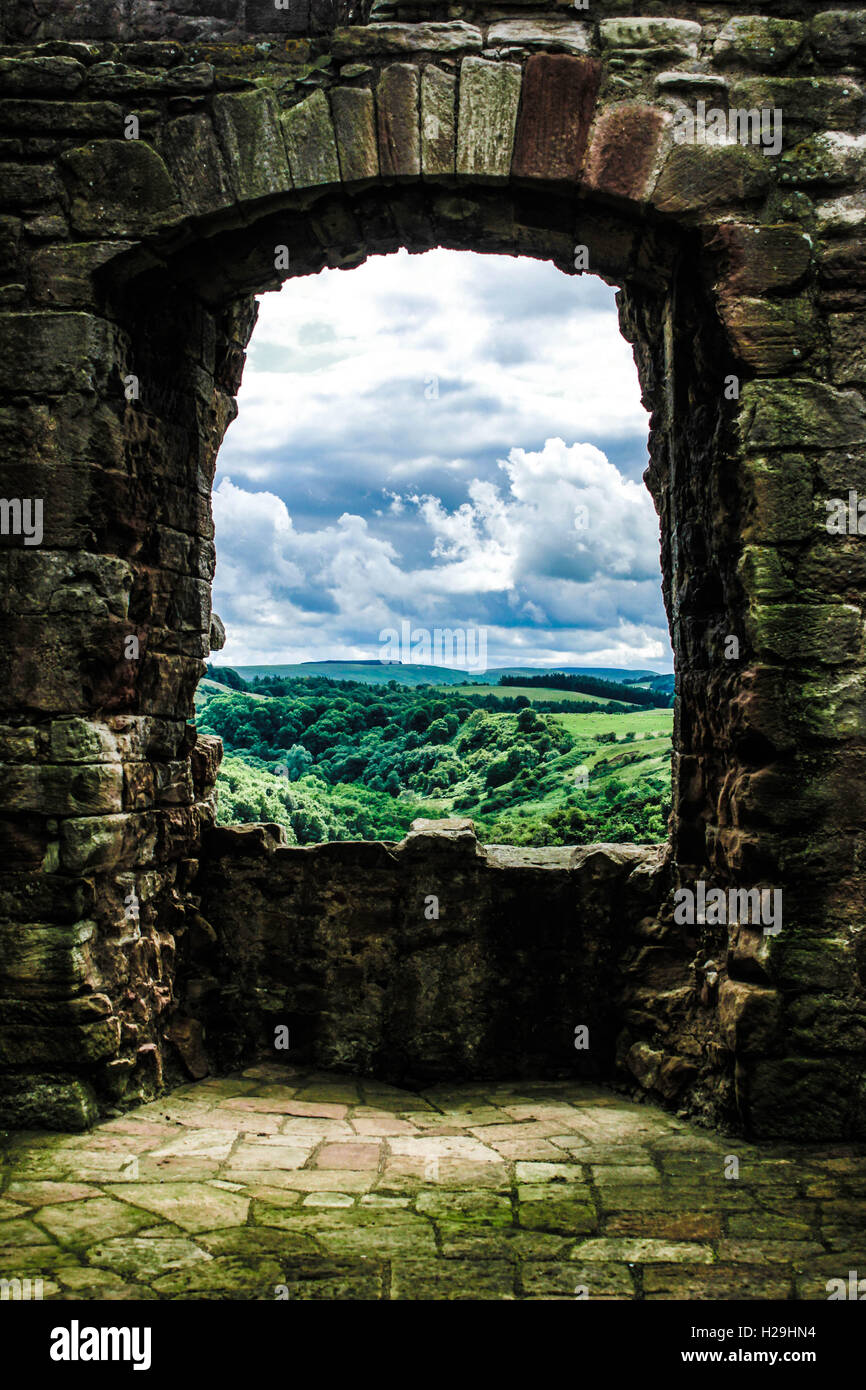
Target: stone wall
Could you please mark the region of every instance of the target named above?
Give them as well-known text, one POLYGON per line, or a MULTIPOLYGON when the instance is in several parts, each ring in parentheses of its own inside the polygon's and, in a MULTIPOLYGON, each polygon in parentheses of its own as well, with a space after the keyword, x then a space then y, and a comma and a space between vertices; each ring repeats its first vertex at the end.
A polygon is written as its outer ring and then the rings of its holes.
POLYGON ((470 821, 418 822, 402 844, 335 843, 303 848, 283 846, 278 827, 219 828, 208 835, 202 859, 201 921, 178 968, 178 988, 187 1013, 178 1023, 178 1037, 192 1071, 238 1065, 258 1056, 344 1068, 410 1087, 450 1079, 554 1075, 613 1076, 621 1016, 623 969, 635 926, 663 895, 665 851, 628 846, 530 850, 478 845, 470 821), (289 1028, 289 1051, 276 1045, 279 1027, 289 1028))
POLYGON ((45 531, 32 547, 14 523, 0 535, 4 632, 0 656, 0 755, 4 792, 0 833, 0 1062, 6 1119, 68 1121, 156 1090, 177 1058, 176 947, 208 892, 199 870, 201 835, 213 819, 214 748, 194 740, 192 696, 211 645, 210 584, 214 563, 210 492, 218 447, 232 419, 258 293, 326 265, 350 268, 374 253, 441 246, 543 257, 574 274, 576 246, 586 246, 590 268, 620 286, 621 323, 634 348, 651 422, 649 483, 660 517, 663 577, 677 673, 672 839, 672 885, 767 886, 784 892, 784 930, 775 938, 741 925, 700 925, 672 946, 670 899, 650 918, 627 989, 622 1065, 654 1095, 668 1096, 686 1055, 698 1060, 677 1103, 735 1117, 758 1133, 862 1133, 866 1068, 864 881, 864 535, 827 533, 826 500, 866 494, 863 230, 866 219, 866 11, 853 5, 773 4, 591 3, 585 12, 556 6, 376 7, 371 16, 288 9, 285 31, 269 28, 276 10, 253 3, 5 4, 0 61, 0 497, 43 501, 45 531), (785 137, 776 154, 732 141, 677 143, 673 132, 698 102, 783 113, 785 137))

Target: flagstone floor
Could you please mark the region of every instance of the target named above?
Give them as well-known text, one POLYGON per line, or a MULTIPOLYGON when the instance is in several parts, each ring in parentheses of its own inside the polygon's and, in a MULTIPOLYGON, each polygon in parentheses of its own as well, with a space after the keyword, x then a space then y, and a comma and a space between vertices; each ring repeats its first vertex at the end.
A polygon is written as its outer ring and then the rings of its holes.
POLYGON ((756 1146, 710 1133, 649 1106, 630 1103, 612 1092, 569 1082, 433 1088, 417 1094, 365 1081, 265 1064, 231 1078, 194 1083, 80 1135, 29 1133, 0 1136, 0 1278, 42 1276, 44 1297, 55 1299, 610 1299, 827 1299, 827 1280, 866 1270, 866 1146, 756 1146), (739 1159, 739 1177, 725 1177, 730 1155, 739 1159))

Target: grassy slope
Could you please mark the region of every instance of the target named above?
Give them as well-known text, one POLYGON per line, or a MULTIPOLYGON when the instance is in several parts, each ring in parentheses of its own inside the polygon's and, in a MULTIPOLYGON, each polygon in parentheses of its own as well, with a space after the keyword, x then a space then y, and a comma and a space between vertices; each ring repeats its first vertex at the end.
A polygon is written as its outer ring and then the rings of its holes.
MULTIPOLYGON (((587 694, 581 692, 526 686, 488 687, 468 685, 440 686, 435 688, 444 690, 448 693, 457 695, 478 696, 493 694, 498 698, 516 698, 524 695, 532 704, 546 701, 565 701, 577 704, 591 702, 606 702, 609 697, 587 694)), ((617 697, 617 702, 628 704, 625 686, 623 698, 617 697)))

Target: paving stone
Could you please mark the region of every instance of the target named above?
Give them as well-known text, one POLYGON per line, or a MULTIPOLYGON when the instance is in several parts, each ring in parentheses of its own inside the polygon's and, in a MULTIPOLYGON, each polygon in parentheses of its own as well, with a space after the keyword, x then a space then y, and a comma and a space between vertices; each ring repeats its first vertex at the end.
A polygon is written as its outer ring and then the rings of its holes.
POLYGON ((7 1196, 29 1207, 41 1207, 103 1195, 99 1186, 86 1184, 43 1181, 12 1181, 7 1190, 7 1196))
POLYGON ((152 1287, 162 1296, 175 1294, 185 1301, 200 1291, 210 1296, 233 1297, 245 1296, 262 1300, 274 1297, 274 1291, 282 1279, 282 1269, 277 1261, 266 1257, 258 1259, 248 1256, 241 1258, 218 1258, 205 1264, 197 1263, 163 1275, 154 1280, 152 1287))
POLYGON ((252 1191, 258 1187, 272 1185, 284 1189, 292 1189, 298 1192, 309 1191, 368 1191, 377 1179, 377 1172, 373 1168, 362 1172, 342 1169, 300 1169, 283 1172, 272 1170, 251 1172, 245 1175, 247 1190, 252 1191))
POLYGON ((152 1219, 147 1213, 131 1208, 123 1202, 108 1197, 60 1204, 37 1211, 33 1219, 62 1244, 86 1247, 97 1241, 106 1240, 114 1236, 126 1236, 147 1225, 152 1219))
POLYGON ((701 1240, 712 1241, 722 1236, 722 1218, 720 1214, 709 1212, 690 1212, 673 1210, 661 1212, 615 1212, 603 1217, 603 1232, 605 1236, 640 1236, 655 1237, 674 1242, 701 1240))
POLYGON ((526 1229, 548 1231, 565 1235, 584 1235, 597 1231, 598 1220, 594 1207, 589 1203, 565 1197, 546 1196, 546 1198, 521 1201, 518 1218, 520 1226, 526 1229))
POLYGON ((300 1147, 255 1145, 245 1143, 233 1153, 229 1162, 225 1165, 224 1172, 226 1176, 238 1178, 245 1173, 254 1172, 260 1173, 272 1170, 290 1170, 302 1167, 311 1154, 311 1146, 300 1147))
POLYGON ((214 1188, 205 1183, 170 1182, 162 1184, 112 1184, 112 1194, 142 1209, 166 1218, 188 1232, 202 1232, 225 1226, 243 1225, 248 1215, 250 1201, 248 1197, 214 1188))
POLYGON ((488 1141, 491 1147, 505 1159, 512 1161, 555 1161, 560 1157, 562 1150, 547 1140, 540 1139, 535 1141, 514 1140, 501 1142, 494 1140, 488 1141))
MULTIPOLYGON (((345 1121, 296 1117, 283 1121, 280 1131, 280 1138, 285 1137, 283 1141, 300 1146, 308 1141, 315 1145, 325 1139, 334 1140, 349 1140, 366 1131, 356 1128, 360 1121, 353 1125, 345 1121)), ((411 1126, 406 1126, 407 1132, 412 1132, 411 1126)), ((367 1130, 366 1133, 375 1133, 375 1130, 367 1130)))
POLYGON ((583 1262, 608 1261, 620 1261, 626 1263, 649 1263, 670 1262, 713 1263, 713 1253, 712 1248, 689 1242, 671 1242, 652 1238, 628 1237, 580 1241, 570 1257, 583 1262))
POLYGON ((458 1218, 467 1224, 487 1226, 510 1226, 514 1223, 510 1197, 488 1191, 440 1191, 432 1190, 423 1192, 419 1195, 415 1204, 417 1211, 438 1220, 453 1220, 458 1218))
POLYGON ((551 1232, 509 1227, 486 1228, 482 1226, 442 1220, 437 1222, 443 1258, 491 1259, 509 1261, 528 1260, 563 1259, 574 1242, 574 1237, 565 1237, 551 1232))
POLYGON ((438 1087, 420 1096, 294 1071, 292 1089, 264 1068, 260 1076, 196 1086, 81 1135, 18 1135, 3 1152, 6 1186, 0 1202, 0 1264, 14 1259, 16 1272, 49 1280, 48 1298, 299 1300, 476 1298, 573 1301, 582 1286, 592 1299, 646 1299, 827 1298, 826 1282, 866 1263, 866 1161, 859 1146, 758 1146, 702 1133, 648 1106, 633 1105, 608 1092, 558 1082, 532 1087, 438 1087), (741 1159, 740 1180, 724 1179, 724 1156, 733 1150, 741 1159))
POLYGON ((284 1288, 290 1301, 370 1301, 382 1299, 385 1292, 385 1272, 380 1264, 366 1257, 356 1260, 341 1260, 318 1256, 294 1259, 284 1278, 280 1293, 284 1288))
POLYGON ((343 1169, 358 1170, 378 1169, 381 1147, 380 1143, 327 1143, 318 1153, 315 1160, 317 1167, 335 1170, 343 1169))
POLYGON ((718 1261, 754 1264, 785 1264, 800 1273, 814 1262, 814 1258, 825 1254, 823 1247, 814 1240, 771 1240, 751 1241, 728 1239, 717 1242, 718 1261))
POLYGON ((312 1193, 303 1198, 303 1207, 340 1208, 353 1207, 356 1199, 351 1195, 344 1192, 328 1192, 312 1193))
POLYGON ((739 1265, 722 1265, 714 1267, 665 1264, 656 1266, 645 1266, 642 1273, 644 1297, 649 1300, 669 1299, 740 1300, 781 1300, 789 1297, 791 1280, 773 1268, 749 1269, 739 1265))
POLYGON ((610 1165, 591 1165, 592 1179, 600 1187, 626 1186, 633 1187, 649 1184, 660 1184, 663 1178, 657 1169, 648 1166, 610 1165))
POLYGON ((514 1166, 518 1183, 532 1184, 569 1182, 584 1182, 582 1168, 575 1164, 520 1161, 514 1166))
POLYGON ((628 1300, 637 1297, 632 1274, 626 1265, 613 1263, 595 1263, 584 1265, 553 1260, 544 1262, 528 1260, 521 1265, 520 1275, 521 1283, 527 1296, 562 1294, 576 1299, 579 1291, 586 1290, 587 1301, 609 1298, 628 1300))
POLYGON ((352 1128, 360 1136, 390 1137, 395 1136, 417 1134, 416 1127, 406 1120, 402 1120, 394 1116, 379 1118, 353 1115, 352 1122, 352 1128))
POLYGON ((184 1268, 195 1262, 210 1259, 207 1252, 190 1239, 136 1237, 117 1237, 101 1241, 87 1251, 88 1263, 110 1271, 146 1282, 152 1278, 173 1270, 184 1268))
POLYGON ((391 1298, 397 1300, 469 1300, 514 1299, 513 1274, 509 1266, 497 1261, 421 1261, 398 1258, 392 1262, 391 1283, 391 1298))

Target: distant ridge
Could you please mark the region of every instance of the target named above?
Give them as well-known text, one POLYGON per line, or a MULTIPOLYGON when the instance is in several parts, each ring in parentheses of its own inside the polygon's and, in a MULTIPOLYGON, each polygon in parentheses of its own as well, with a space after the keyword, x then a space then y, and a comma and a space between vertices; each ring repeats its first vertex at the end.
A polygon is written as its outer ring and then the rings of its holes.
MULTIPOLYGON (((286 678, 314 676, 353 680, 376 684, 393 680, 404 685, 460 685, 473 684, 496 685, 501 676, 537 676, 552 672, 559 672, 569 675, 581 675, 616 681, 669 681, 673 690, 673 675, 644 668, 620 668, 589 666, 562 666, 558 665, 493 668, 481 673, 446 667, 405 663, 383 663, 377 660, 348 660, 274 665, 233 666, 234 670, 246 681, 260 675, 286 678)), ((214 666, 215 675, 219 668, 214 666)))

